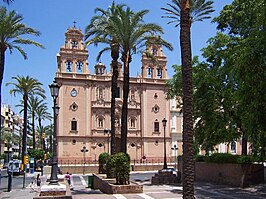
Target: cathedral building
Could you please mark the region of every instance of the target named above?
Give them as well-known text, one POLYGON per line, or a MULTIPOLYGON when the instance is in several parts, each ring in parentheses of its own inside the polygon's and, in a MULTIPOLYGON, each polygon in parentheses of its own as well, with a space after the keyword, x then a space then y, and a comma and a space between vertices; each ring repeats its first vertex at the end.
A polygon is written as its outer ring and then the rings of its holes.
MULTIPOLYGON (((74 161, 82 161, 84 153, 80 151, 85 147, 89 150, 86 153, 86 160, 98 160, 99 154, 110 151, 111 105, 111 87, 112 69, 108 72, 104 63, 97 63, 91 71, 89 69, 88 57, 89 53, 84 44, 82 30, 73 27, 68 29, 65 35, 65 44, 61 47, 57 57, 57 64, 56 81, 60 86, 58 101, 60 109, 57 121, 58 158, 59 162, 74 161)), ((167 61, 160 44, 147 45, 145 48, 159 60, 155 63, 143 53, 142 58, 141 74, 136 77, 130 77, 130 88, 128 102, 128 128, 127 151, 130 154, 131 160, 138 160, 143 159, 153 161, 163 160, 164 154, 164 134, 165 132, 166 153, 167 159, 170 160, 172 153, 172 144, 170 114, 170 101, 166 100, 167 88, 165 83, 169 78, 167 72, 167 61), (164 128, 162 121, 165 118, 167 122, 164 128)), ((116 95, 116 127, 115 136, 119 141, 120 135, 123 88, 123 73, 122 66, 120 63, 119 68, 118 86, 116 95)), ((129 66, 132 68, 137 66, 129 66)))

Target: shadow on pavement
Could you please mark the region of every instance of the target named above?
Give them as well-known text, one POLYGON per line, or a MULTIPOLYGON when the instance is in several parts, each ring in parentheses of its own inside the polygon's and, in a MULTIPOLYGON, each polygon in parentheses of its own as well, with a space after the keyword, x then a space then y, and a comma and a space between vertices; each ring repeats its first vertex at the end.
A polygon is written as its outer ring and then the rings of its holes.
POLYGON ((102 192, 98 190, 84 189, 86 188, 83 189, 71 190, 72 195, 76 195, 87 194, 102 194, 102 192))

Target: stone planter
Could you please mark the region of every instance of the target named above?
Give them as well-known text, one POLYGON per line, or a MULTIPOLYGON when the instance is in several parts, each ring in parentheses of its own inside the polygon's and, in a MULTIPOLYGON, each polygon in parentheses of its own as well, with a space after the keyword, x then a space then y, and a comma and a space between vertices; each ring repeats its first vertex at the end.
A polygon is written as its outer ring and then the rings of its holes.
POLYGON ((143 186, 131 181, 129 185, 116 185, 115 183, 115 179, 107 179, 102 177, 95 174, 93 174, 93 189, 98 189, 104 193, 109 194, 116 194, 135 193, 143 193, 143 186))
MULTIPOLYGON (((264 165, 262 164, 243 164, 221 163, 215 163, 199 162, 195 162, 195 181, 215 182, 216 183, 221 184, 225 184, 233 186, 241 187, 243 188, 254 184, 263 183, 264 181, 264 165)), ((182 171, 182 161, 178 160, 178 167, 179 171, 182 171)))

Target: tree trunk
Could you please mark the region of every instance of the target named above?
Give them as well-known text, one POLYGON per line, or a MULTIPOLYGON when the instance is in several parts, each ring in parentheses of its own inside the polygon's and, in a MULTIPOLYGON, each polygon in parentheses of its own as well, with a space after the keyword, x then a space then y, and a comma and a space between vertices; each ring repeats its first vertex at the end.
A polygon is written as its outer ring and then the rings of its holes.
POLYGON ((121 126, 121 142, 120 151, 126 153, 127 153, 127 141, 128 123, 128 102, 129 84, 129 64, 131 61, 131 56, 128 51, 127 54, 123 54, 122 56, 122 60, 124 65, 124 71, 123 90, 123 103, 122 107, 121 126))
POLYGON ((183 176, 183 198, 188 199, 194 198, 194 172, 195 168, 194 161, 193 138, 193 128, 192 105, 192 96, 193 92, 192 81, 192 72, 191 51, 191 47, 190 24, 190 0, 181 0, 181 4, 180 33, 181 57, 182 63, 182 70, 183 92, 183 176))
POLYGON ((32 131, 33 135, 33 148, 35 151, 36 147, 36 138, 35 125, 35 121, 34 117, 35 119, 35 114, 33 110, 32 115, 32 129, 33 133, 32 131))
POLYGON ((112 69, 113 67, 112 80, 111 91, 112 95, 111 100, 111 155, 113 155, 116 153, 115 134, 115 105, 116 99, 115 101, 117 88, 118 69, 118 61, 117 61, 119 57, 119 46, 115 44, 114 43, 111 47, 112 49, 111 53, 112 61, 112 69))
POLYGON ((245 134, 244 130, 243 132, 242 130, 242 155, 247 155, 247 140, 245 134))
MULTIPOLYGON (((5 57, 5 53, 6 47, 4 48, 0 48, 0 113, 1 113, 2 97, 2 85, 4 70, 5 57)), ((0 156, 2 153, 2 137, 0 132, 0 156)), ((2 129, 2 125, 0 121, 0 129, 2 129)))
POLYGON ((24 170, 25 168, 25 164, 24 160, 27 152, 27 110, 28 104, 27 105, 28 97, 25 93, 23 96, 24 108, 23 114, 24 112, 23 121, 24 119, 23 124, 23 130, 22 145, 22 161, 24 165, 24 170))
POLYGON ((41 131, 40 133, 39 131, 40 135, 39 134, 40 138, 40 148, 43 148, 43 142, 42 133, 43 133, 42 130, 43 131, 41 123, 41 119, 39 117, 38 122, 39 128, 41 131))

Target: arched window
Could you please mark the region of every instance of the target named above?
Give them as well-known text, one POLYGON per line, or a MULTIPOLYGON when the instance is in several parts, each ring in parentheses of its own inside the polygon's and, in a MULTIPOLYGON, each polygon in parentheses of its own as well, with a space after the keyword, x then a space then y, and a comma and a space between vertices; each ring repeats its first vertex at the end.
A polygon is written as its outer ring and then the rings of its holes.
POLYGON ((147 71, 148 73, 148 77, 151 78, 152 76, 152 72, 153 72, 151 67, 148 67, 147 71))
POLYGON ((68 72, 72 72, 72 62, 68 60, 66 63, 66 71, 68 72))
POLYGON ((157 55, 157 49, 155 48, 152 49, 153 55, 157 55))
POLYGON ((233 142, 232 141, 231 145, 230 149, 231 147, 231 153, 236 153, 236 144, 237 143, 233 142))
POLYGON ((72 48, 72 49, 76 49, 77 48, 77 44, 79 44, 75 41, 73 41, 71 42, 72 48))
POLYGON ((76 71, 78 72, 82 72, 82 68, 83 64, 81 61, 78 61, 76 64, 76 71))
POLYGON ((136 118, 135 117, 131 117, 129 120, 129 126, 131 129, 135 129, 136 127, 136 118))
POLYGON ((159 66, 157 69, 157 77, 162 78, 162 70, 159 66))
POLYGON ((135 90, 131 90, 130 93, 130 99, 131 101, 135 101, 135 90))
POLYGON ((103 129, 104 125, 104 118, 101 116, 100 115, 97 119, 97 128, 102 129, 103 129))
POLYGON ((98 89, 97 87, 97 99, 103 99, 103 88, 99 87, 98 89))

